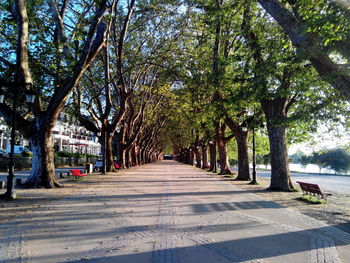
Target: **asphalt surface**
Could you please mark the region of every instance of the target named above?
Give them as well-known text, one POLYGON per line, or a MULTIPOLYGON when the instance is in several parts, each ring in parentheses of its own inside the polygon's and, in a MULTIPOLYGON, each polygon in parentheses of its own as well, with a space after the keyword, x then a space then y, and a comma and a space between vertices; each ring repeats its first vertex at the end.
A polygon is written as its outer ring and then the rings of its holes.
POLYGON ((338 229, 259 197, 251 192, 244 190, 200 169, 172 161, 163 162, 136 167, 116 173, 92 178, 85 188, 67 197, 47 203, 27 214, 13 219, 0 225, 0 262, 19 262, 52 263, 56 262, 177 263, 230 263, 234 262, 265 263, 294 263, 298 262, 319 263, 331 263, 350 262, 350 235, 338 229))
MULTIPOLYGON (((296 184, 296 181, 300 181, 304 182, 317 184, 320 186, 321 190, 329 191, 341 194, 350 194, 350 176, 327 175, 313 174, 295 173, 291 173, 291 178, 293 183, 296 184)), ((270 171, 262 171, 258 170, 257 175, 264 178, 270 178, 271 174, 270 171)))

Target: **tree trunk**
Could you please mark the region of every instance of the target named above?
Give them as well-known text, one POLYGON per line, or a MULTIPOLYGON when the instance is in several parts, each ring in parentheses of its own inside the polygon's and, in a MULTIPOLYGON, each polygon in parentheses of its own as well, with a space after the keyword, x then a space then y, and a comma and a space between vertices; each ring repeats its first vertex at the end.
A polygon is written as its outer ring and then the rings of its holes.
POLYGON ((53 188, 61 186, 58 182, 55 175, 55 169, 53 148, 52 139, 52 130, 42 125, 38 125, 39 129, 35 132, 34 131, 31 138, 32 150, 33 154, 32 165, 32 171, 25 184, 26 186, 31 187, 38 187, 53 188))
POLYGON ((112 136, 108 136, 106 139, 106 172, 114 172, 115 170, 115 168, 113 160, 113 153, 112 148, 113 150, 112 141, 113 143, 113 138, 112 136))
POLYGON ((146 162, 145 157, 145 151, 146 150, 142 149, 140 151, 140 162, 143 166, 146 162))
POLYGON ((134 145, 131 150, 131 154, 132 166, 136 166, 137 164, 137 159, 136 150, 136 146, 134 145))
POLYGON ((202 167, 202 169, 207 169, 209 168, 208 163, 208 149, 206 144, 204 144, 201 146, 202 158, 203 162, 202 167))
POLYGON ((132 166, 131 153, 130 149, 127 149, 126 152, 126 167, 129 168, 132 166))
POLYGON ((210 162, 209 172, 210 171, 216 172, 217 170, 217 166, 216 168, 217 164, 216 157, 217 153, 216 148, 216 141, 212 141, 212 143, 209 143, 210 162))
POLYGON ((146 156, 146 163, 150 163, 150 150, 147 150, 146 154, 145 152, 146 156))
POLYGON ((287 127, 279 123, 287 118, 287 98, 278 98, 271 100, 262 100, 261 104, 267 120, 267 126, 269 138, 270 147, 271 169, 271 180, 269 189, 274 190, 290 191, 294 188, 291 181, 290 176, 288 157, 286 138, 286 131, 287 127))
POLYGON ((190 164, 190 151, 188 147, 185 152, 185 162, 186 164, 190 164))
POLYGON ((194 164, 194 152, 192 148, 190 147, 188 151, 189 155, 189 164, 193 166, 194 164))
POLYGON ((143 164, 142 157, 142 152, 141 148, 138 147, 137 156, 137 161, 138 165, 142 165, 143 164))
POLYGON ((216 139, 218 147, 219 158, 220 172, 219 174, 222 175, 228 174, 232 174, 229 164, 228 160, 227 149, 227 142, 225 136, 225 127, 226 125, 222 123, 221 119, 217 124, 216 133, 216 139))
POLYGON ((123 169, 127 168, 127 158, 126 149, 122 149, 124 148, 122 147, 121 146, 120 153, 121 157, 120 155, 121 161, 120 159, 121 166, 123 169))
POLYGON ((220 175, 231 174, 232 174, 231 170, 230 169, 228 160, 227 149, 226 141, 221 139, 218 140, 218 144, 219 161, 220 169, 220 175))
POLYGON ((250 174, 249 171, 249 166, 248 145, 248 132, 240 131, 235 136, 238 149, 238 175, 236 179, 237 180, 247 180, 247 181, 251 180, 250 174))
POLYGON ((286 127, 276 127, 268 123, 268 130, 270 145, 271 167, 271 177, 270 190, 281 190, 288 191, 294 188, 291 181, 289 168, 287 147, 286 142, 286 127))
POLYGON ((196 160, 196 166, 197 168, 201 168, 202 164, 201 156, 200 151, 198 145, 196 148, 195 146, 194 152, 196 160))

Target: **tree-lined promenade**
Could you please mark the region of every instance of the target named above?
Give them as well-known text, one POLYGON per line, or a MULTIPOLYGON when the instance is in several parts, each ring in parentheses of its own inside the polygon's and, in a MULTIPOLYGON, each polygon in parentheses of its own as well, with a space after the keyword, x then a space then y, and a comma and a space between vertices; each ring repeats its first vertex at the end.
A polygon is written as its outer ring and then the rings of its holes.
POLYGON ((347 124, 350 94, 349 53, 349 6, 343 1, 304 0, 290 1, 269 0, 263 1, 201 0, 196 1, 110 0, 99 1, 53 0, 37 3, 33 1, 15 0, 0 4, 0 54, 0 84, 6 100, 0 106, 0 114, 8 124, 13 126, 30 142, 33 153, 32 173, 26 182, 27 186, 52 188, 61 186, 55 178, 54 156, 52 140, 53 127, 63 111, 100 138, 107 173, 115 170, 113 159, 117 156, 123 169, 160 160, 164 152, 173 152, 177 159, 205 169, 215 170, 217 158, 221 174, 231 174, 228 158, 228 145, 235 149, 238 163, 238 180, 250 181, 248 140, 252 132, 260 130, 263 134, 257 134, 263 154, 269 154, 272 168, 270 190, 294 190, 290 177, 287 149, 289 143, 304 141, 323 122, 329 126, 347 124), (28 91, 36 96, 33 104, 26 105, 21 97, 28 91))
MULTIPOLYGON (((0 222, 0 262, 33 262, 37 263, 74 262, 111 262, 115 263, 134 262, 151 263, 200 262, 206 263, 221 262, 256 262, 285 263, 306 262, 314 263, 347 262, 350 257, 350 234, 340 230, 335 223, 331 226, 265 199, 248 189, 239 186, 203 170, 173 161, 163 161, 100 176, 95 174, 89 177, 84 181, 75 182, 80 186, 72 191, 67 191, 69 186, 53 191, 42 189, 25 189, 30 197, 35 201, 46 196, 45 201, 30 211, 0 222), (50 193, 55 197, 50 200, 50 193)), ((20 201, 16 200, 21 208, 25 210, 20 201)), ((13 206, 13 214, 18 207, 13 206)), ((1 213, 0 220, 5 214, 1 213)))

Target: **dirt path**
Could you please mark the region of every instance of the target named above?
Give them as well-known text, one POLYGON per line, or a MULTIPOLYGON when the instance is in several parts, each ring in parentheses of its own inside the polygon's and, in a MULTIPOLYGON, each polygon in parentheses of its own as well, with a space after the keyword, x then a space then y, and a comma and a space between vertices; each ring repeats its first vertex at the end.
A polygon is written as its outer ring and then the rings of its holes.
POLYGON ((348 262, 350 258, 350 235, 340 230, 266 200, 242 188, 211 176, 205 171, 171 161, 162 162, 135 168, 116 174, 100 177, 99 183, 87 184, 67 197, 58 199, 43 205, 32 212, 2 223, 0 227, 0 262, 125 262, 180 263, 243 262, 348 262))

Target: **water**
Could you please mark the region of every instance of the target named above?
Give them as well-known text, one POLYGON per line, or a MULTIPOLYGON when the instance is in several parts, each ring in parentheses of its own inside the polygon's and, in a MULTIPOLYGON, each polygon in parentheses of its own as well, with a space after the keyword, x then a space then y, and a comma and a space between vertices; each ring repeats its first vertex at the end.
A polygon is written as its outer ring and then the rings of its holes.
MULTIPOLYGON (((320 174, 320 171, 318 166, 314 164, 309 164, 305 166, 298 164, 291 163, 289 166, 290 170, 291 171, 296 172, 307 173, 320 174)), ((335 171, 331 169, 323 168, 321 170, 321 174, 335 174, 335 171)), ((266 166, 262 165, 257 165, 257 168, 264 169, 266 169, 266 166)), ((271 166, 269 165, 268 164, 267 169, 271 169, 271 166)))

